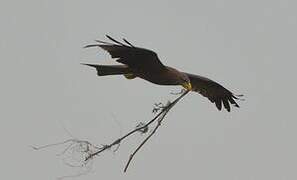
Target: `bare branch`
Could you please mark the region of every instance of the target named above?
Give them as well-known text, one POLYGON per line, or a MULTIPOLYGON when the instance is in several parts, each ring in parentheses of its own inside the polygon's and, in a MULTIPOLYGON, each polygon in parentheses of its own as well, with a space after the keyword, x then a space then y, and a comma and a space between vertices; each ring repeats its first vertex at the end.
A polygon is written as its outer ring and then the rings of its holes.
POLYGON ((161 118, 164 114, 164 116, 168 113, 165 111, 168 111, 182 98, 190 91, 184 91, 184 93, 162 109, 155 117, 143 126, 136 128, 120 138, 119 138, 110 144, 106 145, 102 147, 96 152, 89 155, 86 159, 86 161, 90 159, 108 149, 109 149, 114 146, 119 144, 128 137, 132 135, 136 132, 140 131, 146 128, 151 124, 157 120, 161 115, 161 118), (164 113, 165 112, 167 113, 164 113))
POLYGON ((162 113, 160 117, 158 118, 158 122, 156 127, 153 130, 142 142, 130 156, 126 165, 124 169, 124 172, 126 172, 132 160, 136 154, 143 146, 156 132, 159 127, 160 127, 161 123, 164 119, 167 114, 170 110, 180 99, 186 95, 189 91, 184 91, 183 94, 174 101, 172 103, 168 102, 166 106, 162 109, 161 113, 162 113))
POLYGON ((146 137, 142 142, 129 157, 128 161, 124 169, 124 172, 126 172, 133 158, 136 154, 146 142, 150 139, 153 134, 155 134, 155 133, 161 124, 162 119, 163 120, 170 109, 167 109, 158 120, 158 121, 157 125, 149 135, 149 136, 146 137))
MULTIPOLYGON (((124 169, 124 172, 126 172, 136 154, 145 144, 157 131, 165 117, 168 113, 189 91, 185 90, 180 93, 181 95, 171 102, 169 100, 166 105, 160 103, 156 103, 152 113, 157 113, 154 118, 146 123, 141 122, 132 130, 126 134, 115 140, 109 144, 103 144, 100 146, 96 146, 89 142, 90 141, 76 139, 76 138, 69 139, 62 142, 50 144, 38 147, 32 146, 33 149, 38 150, 54 146, 63 145, 68 145, 59 155, 60 156, 67 157, 63 159, 65 164, 71 167, 86 167, 92 163, 93 158, 101 153, 114 147, 116 148, 112 151, 115 152, 119 149, 121 143, 129 137, 137 132, 144 134, 148 132, 149 126, 155 122, 158 122, 154 128, 142 142, 137 147, 129 157, 124 169)), ((65 176, 60 179, 71 177, 73 176, 65 176)), ((77 175, 79 176, 85 174, 85 172, 77 175)))

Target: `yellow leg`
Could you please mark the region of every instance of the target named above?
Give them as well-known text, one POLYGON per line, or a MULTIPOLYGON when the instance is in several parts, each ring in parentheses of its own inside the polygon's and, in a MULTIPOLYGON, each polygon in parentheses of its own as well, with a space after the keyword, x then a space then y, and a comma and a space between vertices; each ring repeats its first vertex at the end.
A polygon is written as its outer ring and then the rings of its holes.
POLYGON ((125 78, 129 79, 133 79, 137 77, 133 74, 131 73, 129 74, 124 74, 125 78))

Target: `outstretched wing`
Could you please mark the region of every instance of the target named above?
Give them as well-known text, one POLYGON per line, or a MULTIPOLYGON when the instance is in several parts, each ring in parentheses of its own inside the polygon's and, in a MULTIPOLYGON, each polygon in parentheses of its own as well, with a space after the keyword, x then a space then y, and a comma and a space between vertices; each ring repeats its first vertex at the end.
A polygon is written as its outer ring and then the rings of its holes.
POLYGON ((186 73, 189 78, 191 82, 192 88, 192 90, 197 92, 206 97, 213 103, 215 103, 216 107, 220 110, 222 109, 222 104, 223 104, 225 108, 229 113, 230 111, 230 103, 235 106, 239 108, 239 105, 234 101, 238 99, 238 97, 228 90, 221 85, 207 78, 197 75, 186 73))
POLYGON ((113 42, 113 43, 106 42, 97 40, 98 44, 89 45, 85 46, 86 48, 91 47, 100 47, 105 50, 110 54, 112 58, 117 58, 117 62, 128 65, 131 68, 135 68, 152 72, 157 71, 163 70, 166 68, 165 67, 161 62, 158 57, 156 53, 150 50, 142 48, 136 47, 134 46, 125 39, 122 40, 127 44, 125 44, 120 42, 107 35, 105 36, 113 42))

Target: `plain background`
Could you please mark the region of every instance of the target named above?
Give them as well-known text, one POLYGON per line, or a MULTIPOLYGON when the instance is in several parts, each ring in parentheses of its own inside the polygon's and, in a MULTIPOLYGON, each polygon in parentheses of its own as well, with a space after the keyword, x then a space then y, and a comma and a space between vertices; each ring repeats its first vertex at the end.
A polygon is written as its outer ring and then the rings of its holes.
POLYGON ((0 43, 1 53, 0 80, 1 84, 0 105, 1 168, 0 179, 54 179, 58 177, 76 174, 82 170, 66 166, 57 155, 64 149, 60 146, 34 152, 29 145, 42 145, 61 141, 70 138, 65 128, 74 136, 98 144, 111 142, 115 138, 133 128, 138 122, 149 120, 152 116, 151 111, 154 103, 175 98, 169 93, 178 91, 179 87, 160 87, 138 79, 129 81, 120 76, 98 78, 94 70, 79 64, 86 63, 109 64, 114 63, 106 52, 96 49, 82 49, 84 45, 92 43, 94 39, 105 40, 105 33, 117 38, 128 38, 134 45, 155 50, 164 63, 185 71, 206 76, 220 83, 236 94, 244 94, 246 101, 239 102, 241 109, 232 109, 231 113, 224 111, 220 112, 205 98, 193 92, 185 98, 171 111, 163 125, 156 134, 137 155, 126 175, 122 171, 129 155, 143 137, 139 134, 123 144, 117 153, 107 152, 94 160, 91 173, 74 179, 168 179, 243 180, 297 180, 296 106, 297 2, 292 0, 218 0, 180 1, 151 0, 147 1, 126 0, 122 1, 103 0, 89 1, 45 1, 39 0, 17 1, 1 1, 0 3, 1 37, 0 43))

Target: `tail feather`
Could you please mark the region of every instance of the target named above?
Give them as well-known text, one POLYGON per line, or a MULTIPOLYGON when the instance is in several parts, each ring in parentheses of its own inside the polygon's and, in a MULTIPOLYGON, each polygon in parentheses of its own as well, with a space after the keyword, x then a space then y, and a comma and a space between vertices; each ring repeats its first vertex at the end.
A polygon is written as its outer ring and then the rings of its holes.
POLYGON ((130 68, 125 65, 104 65, 88 64, 82 64, 85 65, 96 68, 97 72, 97 75, 100 76, 113 75, 117 75, 130 74, 131 72, 130 68))

